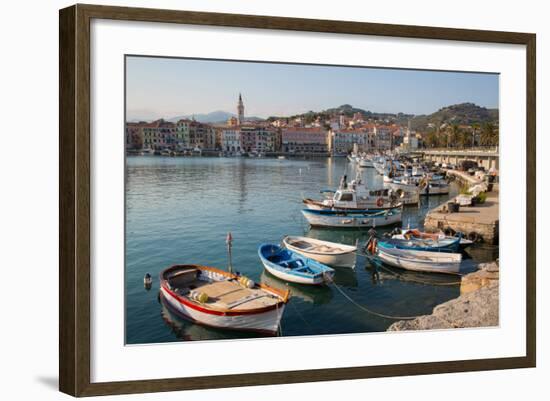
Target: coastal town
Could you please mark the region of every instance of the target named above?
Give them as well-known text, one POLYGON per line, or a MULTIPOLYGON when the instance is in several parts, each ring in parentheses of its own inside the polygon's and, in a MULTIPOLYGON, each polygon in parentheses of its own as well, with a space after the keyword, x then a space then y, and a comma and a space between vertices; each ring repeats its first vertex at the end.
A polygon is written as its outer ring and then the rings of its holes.
POLYGON ((309 113, 292 117, 270 118, 263 120, 246 118, 243 97, 239 94, 236 109, 236 115, 224 122, 208 123, 198 121, 193 118, 179 119, 175 121, 160 119, 153 121, 136 121, 126 122, 126 153, 136 155, 151 154, 175 156, 193 155, 216 156, 248 156, 253 157, 287 155, 332 156, 344 156, 350 153, 354 147, 360 152, 382 152, 395 150, 412 151, 421 148, 442 147, 478 147, 498 144, 498 134, 494 125, 488 124, 482 126, 477 123, 470 124, 430 123, 421 132, 411 128, 410 119, 405 121, 389 116, 383 119, 366 115, 349 105, 340 106, 339 111, 328 113, 309 113))
MULTIPOLYGON (((195 105, 181 96, 178 105, 156 106, 147 98, 125 111, 126 186, 127 344, 159 342, 246 338, 260 336, 293 336, 498 326, 499 322, 499 109, 492 103, 468 94, 435 101, 418 110, 407 105, 403 113, 395 103, 385 107, 340 93, 337 107, 328 108, 333 98, 317 104, 309 92, 299 94, 311 98, 303 103, 314 109, 306 112, 286 97, 263 99, 250 95, 250 111, 245 106, 246 92, 238 93, 231 84, 223 94, 215 87, 195 105), (341 102, 354 101, 364 107, 369 104, 382 110, 373 111, 341 102), (201 114, 211 106, 215 111, 201 114), (198 114, 180 114, 185 110, 198 114)), ((481 77, 494 83, 494 77, 481 77)))

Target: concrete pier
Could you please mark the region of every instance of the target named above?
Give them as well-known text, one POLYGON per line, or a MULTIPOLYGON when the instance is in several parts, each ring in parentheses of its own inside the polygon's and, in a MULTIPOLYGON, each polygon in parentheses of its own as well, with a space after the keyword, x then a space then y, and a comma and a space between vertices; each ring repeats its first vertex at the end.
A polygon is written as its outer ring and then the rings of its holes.
POLYGON ((472 160, 477 162, 481 166, 485 167, 487 170, 493 168, 497 170, 499 169, 499 153, 498 148, 480 148, 462 149, 444 148, 442 149, 429 149, 421 151, 425 159, 428 160, 439 163, 451 163, 456 165, 465 160, 472 160))
POLYGON ((443 230, 450 228, 457 232, 461 232, 467 235, 475 233, 483 242, 494 245, 498 244, 499 224, 499 205, 498 192, 489 192, 484 203, 476 206, 460 207, 459 213, 449 213, 444 211, 442 205, 434 209, 427 214, 425 218, 424 227, 426 231, 436 231, 443 230))

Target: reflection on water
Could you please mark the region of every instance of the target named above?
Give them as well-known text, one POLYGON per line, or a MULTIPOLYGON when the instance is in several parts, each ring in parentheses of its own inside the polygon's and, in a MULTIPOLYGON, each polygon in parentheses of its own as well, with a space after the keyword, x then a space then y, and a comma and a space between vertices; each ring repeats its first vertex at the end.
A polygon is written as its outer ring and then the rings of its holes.
MULTIPOLYGON (((257 337, 253 334, 209 329, 180 319, 158 303, 158 275, 161 270, 175 263, 194 263, 227 268, 225 237, 229 230, 233 235, 233 267, 256 281, 291 290, 292 297, 282 318, 282 335, 299 335, 353 333, 385 330, 393 321, 368 314, 354 306, 332 286, 314 287, 287 284, 264 272, 257 254, 257 247, 264 242, 279 243, 284 235, 303 235, 331 241, 363 245, 368 238, 367 229, 354 231, 309 228, 301 213, 303 197, 320 198, 319 189, 334 188, 345 171, 350 175, 350 168, 344 159, 279 160, 275 159, 128 157, 126 176, 126 256, 125 285, 126 307, 126 339, 129 344, 178 341, 184 340, 257 337), (143 277, 148 272, 154 277, 151 291, 144 290, 143 277)), ((457 296, 459 291, 457 286, 430 285, 430 280, 448 280, 437 276, 419 274, 427 284, 405 279, 411 276, 410 272, 398 272, 398 277, 379 271, 377 277, 365 258, 358 256, 356 269, 336 268, 335 284, 358 303, 385 314, 402 316, 430 313, 433 306, 457 296)), ((447 200, 447 195, 422 198, 420 206, 404 208, 403 225, 421 226, 423 217, 428 210, 447 200)), ((474 262, 494 259, 495 248, 474 247, 467 251, 474 262)), ((375 187, 382 186, 381 178, 371 169, 365 169, 362 177, 375 187)), ((377 228, 378 233, 390 231, 392 227, 377 228)))

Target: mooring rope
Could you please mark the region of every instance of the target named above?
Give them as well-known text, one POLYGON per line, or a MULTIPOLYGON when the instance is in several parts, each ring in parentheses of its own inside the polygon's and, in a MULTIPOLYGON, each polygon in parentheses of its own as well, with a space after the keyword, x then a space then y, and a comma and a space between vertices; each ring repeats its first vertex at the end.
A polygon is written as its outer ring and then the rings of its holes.
POLYGON ((299 317, 305 324, 311 328, 312 328, 311 324, 307 321, 299 311, 298 309, 293 303, 289 302, 293 309, 299 317))
POLYGON ((373 311, 358 303, 346 294, 334 281, 330 281, 331 284, 347 299, 353 304, 360 309, 370 314, 380 317, 393 320, 412 320, 420 316, 392 316, 373 311))

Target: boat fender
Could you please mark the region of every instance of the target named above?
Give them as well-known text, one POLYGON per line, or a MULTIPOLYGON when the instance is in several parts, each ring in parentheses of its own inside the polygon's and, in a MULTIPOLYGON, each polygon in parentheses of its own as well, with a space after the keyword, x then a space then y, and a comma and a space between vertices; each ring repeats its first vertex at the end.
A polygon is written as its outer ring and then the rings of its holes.
POLYGON ((197 291, 192 291, 189 296, 193 300, 203 304, 207 302, 209 298, 207 294, 203 292, 197 291))
POLYGON ((445 235, 448 236, 454 236, 456 233, 456 231, 450 227, 447 227, 444 231, 445 235))
POLYGON ((470 232, 468 235, 468 239, 475 243, 479 242, 481 241, 481 237, 478 233, 474 232, 470 232))
POLYGON ((376 202, 376 203, 378 207, 382 207, 384 203, 383 199, 380 197, 379 197, 376 202))
POLYGON ((243 287, 248 288, 253 288, 255 285, 254 281, 244 276, 242 276, 238 278, 238 281, 243 287))

